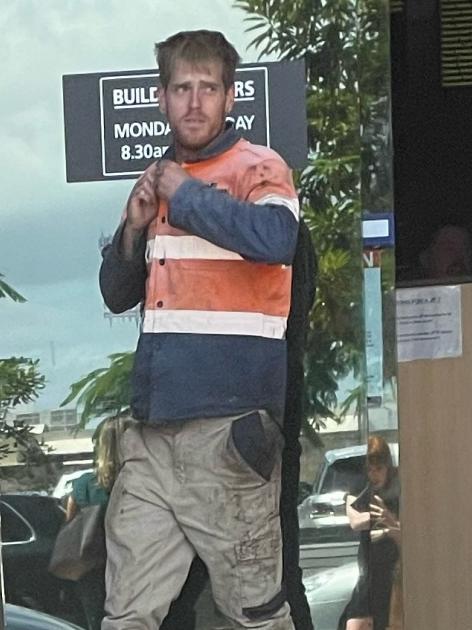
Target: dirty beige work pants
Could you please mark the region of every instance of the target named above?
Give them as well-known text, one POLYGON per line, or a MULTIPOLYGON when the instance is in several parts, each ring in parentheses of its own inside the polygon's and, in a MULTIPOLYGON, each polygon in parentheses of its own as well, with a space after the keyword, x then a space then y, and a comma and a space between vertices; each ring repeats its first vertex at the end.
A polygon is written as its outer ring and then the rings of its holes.
POLYGON ((262 630, 293 630, 289 607, 281 590, 282 570, 281 537, 279 515, 281 453, 283 442, 279 427, 265 412, 254 412, 238 418, 205 419, 154 427, 142 424, 127 429, 122 439, 123 465, 112 492, 106 518, 108 560, 106 572, 107 592, 106 615, 101 630, 158 630, 172 602, 179 595, 196 552, 208 567, 215 604, 236 628, 256 628, 262 630))

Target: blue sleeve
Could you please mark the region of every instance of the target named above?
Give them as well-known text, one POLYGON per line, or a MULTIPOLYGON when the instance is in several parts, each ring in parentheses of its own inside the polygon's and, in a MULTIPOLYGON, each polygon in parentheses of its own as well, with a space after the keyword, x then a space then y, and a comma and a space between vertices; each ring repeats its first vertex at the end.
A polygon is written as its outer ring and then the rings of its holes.
POLYGON ((283 205, 257 204, 238 200, 227 193, 210 186, 197 179, 187 179, 177 190, 169 204, 169 221, 171 225, 189 232, 225 249, 238 253, 244 258, 252 261, 273 264, 291 264, 295 253, 298 229, 298 222, 290 209, 283 205))
POLYGON ((147 273, 145 261, 145 251, 146 245, 145 234, 137 245, 131 260, 127 260, 121 255, 120 247, 124 222, 118 229, 114 236, 111 244, 105 247, 102 253, 103 258, 99 274, 100 290, 106 305, 114 313, 121 313, 134 307, 141 302, 144 298, 147 273))

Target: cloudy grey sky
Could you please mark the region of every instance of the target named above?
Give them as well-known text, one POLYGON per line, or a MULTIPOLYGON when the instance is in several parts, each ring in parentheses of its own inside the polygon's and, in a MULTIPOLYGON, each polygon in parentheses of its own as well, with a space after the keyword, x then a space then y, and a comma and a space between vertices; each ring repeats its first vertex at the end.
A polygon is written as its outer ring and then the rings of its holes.
POLYGON ((2 101, 0 105, 1 143, 0 270, 11 284, 27 298, 27 304, 13 304, 4 299, 0 303, 0 356, 20 355, 38 358, 49 383, 40 398, 29 410, 53 409, 67 396, 69 384, 93 369, 107 364, 106 358, 110 353, 134 348, 138 330, 133 322, 116 320, 111 327, 105 319, 96 280, 99 263, 98 239, 101 233, 110 233, 115 228, 132 181, 116 181, 76 184, 66 184, 65 175, 62 100, 62 74, 148 69, 154 66, 153 44, 178 30, 204 27, 221 30, 236 46, 246 63, 256 59, 255 50, 246 50, 252 35, 245 33, 244 13, 232 7, 232 0, 132 0, 2 0, 0 18, 2 37, 2 101))

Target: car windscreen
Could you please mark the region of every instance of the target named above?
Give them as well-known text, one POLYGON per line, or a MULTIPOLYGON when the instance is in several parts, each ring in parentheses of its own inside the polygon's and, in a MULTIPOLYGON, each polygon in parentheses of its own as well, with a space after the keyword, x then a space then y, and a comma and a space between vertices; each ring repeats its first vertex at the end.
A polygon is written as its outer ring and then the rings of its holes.
POLYGON ((343 491, 350 494, 356 495, 360 493, 367 483, 367 479, 365 465, 365 456, 351 457, 337 460, 327 467, 326 473, 322 482, 321 493, 327 493, 337 491, 343 491))

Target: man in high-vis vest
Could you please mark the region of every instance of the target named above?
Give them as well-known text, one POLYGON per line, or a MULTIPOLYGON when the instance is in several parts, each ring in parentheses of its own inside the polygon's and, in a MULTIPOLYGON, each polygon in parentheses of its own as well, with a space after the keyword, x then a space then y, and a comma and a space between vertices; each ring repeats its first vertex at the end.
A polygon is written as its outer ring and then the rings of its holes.
POLYGON ((294 629, 282 583, 282 544, 279 510, 287 361, 286 330, 291 298, 292 263, 297 242, 299 207, 290 169, 276 152, 241 139, 225 121, 234 103, 234 77, 239 55, 220 33, 207 31, 180 32, 156 47, 160 73, 159 104, 173 131, 173 144, 163 160, 150 166, 133 187, 121 224, 104 256, 99 281, 106 304, 115 313, 143 304, 142 324, 132 379, 132 412, 138 423, 124 433, 122 444, 123 465, 112 492, 106 518, 108 558, 106 615, 102 630, 159 629, 171 603, 180 592, 195 554, 207 565, 215 603, 236 628, 287 630, 294 629))

